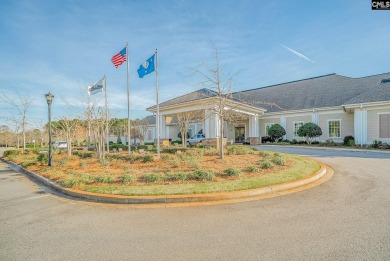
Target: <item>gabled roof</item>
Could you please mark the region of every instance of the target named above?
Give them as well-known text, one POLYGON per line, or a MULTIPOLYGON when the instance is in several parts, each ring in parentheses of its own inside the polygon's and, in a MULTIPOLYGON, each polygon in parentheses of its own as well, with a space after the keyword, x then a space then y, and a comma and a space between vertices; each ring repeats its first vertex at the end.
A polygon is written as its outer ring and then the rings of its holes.
POLYGON ((141 119, 139 120, 141 121, 135 121, 135 126, 148 125, 152 125, 156 124, 156 119, 155 115, 149 115, 141 119))
POLYGON ((354 98, 364 93, 378 85, 384 78, 390 78, 390 73, 382 74, 359 78, 352 78, 334 74, 330 74, 317 77, 279 84, 251 90, 238 92, 232 94, 239 99, 260 106, 267 108, 267 113, 281 111, 309 109, 340 106, 354 98))
POLYGON ((389 101, 390 101, 390 82, 382 82, 376 86, 346 102, 345 105, 374 102, 389 101))
MULTIPOLYGON (((159 104, 160 108, 168 106, 181 104, 194 101, 203 99, 213 97, 217 95, 217 93, 213 91, 206 88, 204 88, 199 90, 186 94, 170 100, 163 102, 159 104)), ((152 106, 152 107, 147 108, 147 110, 152 110, 156 108, 156 106, 152 106)))
MULTIPOLYGON (((385 79, 390 79, 390 73, 374 75, 358 78, 353 78, 335 74, 331 74, 289 82, 243 91, 233 93, 233 100, 267 110, 267 113, 273 112, 334 107, 350 104, 366 102, 390 101, 389 82, 380 83, 385 79)), ((204 88, 170 100, 160 103, 160 107, 176 105, 212 97, 218 95, 214 91, 204 88)), ((148 110, 153 110, 156 106, 148 108, 148 110)))
POLYGON ((144 120, 149 124, 151 125, 156 123, 156 117, 152 115, 148 115, 150 116, 146 116, 143 120, 144 120))

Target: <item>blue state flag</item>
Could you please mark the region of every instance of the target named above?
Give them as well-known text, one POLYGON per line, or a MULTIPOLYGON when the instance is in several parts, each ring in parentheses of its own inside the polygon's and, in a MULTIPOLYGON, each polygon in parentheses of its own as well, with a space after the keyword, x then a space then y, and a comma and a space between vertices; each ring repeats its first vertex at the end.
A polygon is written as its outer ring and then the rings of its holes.
POLYGON ((155 65, 154 61, 155 57, 155 54, 148 59, 142 64, 140 66, 138 70, 137 70, 139 77, 139 78, 143 78, 146 75, 154 71, 155 71, 155 65))

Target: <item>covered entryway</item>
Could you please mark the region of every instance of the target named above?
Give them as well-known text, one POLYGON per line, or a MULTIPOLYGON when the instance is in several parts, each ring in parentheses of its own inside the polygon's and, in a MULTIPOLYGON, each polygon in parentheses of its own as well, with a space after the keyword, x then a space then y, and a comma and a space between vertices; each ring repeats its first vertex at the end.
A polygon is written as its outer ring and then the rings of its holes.
MULTIPOLYGON (((218 113, 220 101, 215 92, 206 89, 202 89, 183 96, 164 102, 160 104, 159 126, 160 139, 175 139, 178 130, 175 121, 180 113, 184 117, 190 119, 191 124, 199 127, 205 136, 205 140, 217 140, 221 138, 221 127, 223 133, 223 138, 230 142, 242 143, 247 141, 254 145, 259 144, 260 142, 258 118, 264 114, 264 109, 247 104, 234 99, 223 100, 223 105, 222 110, 227 111, 222 114, 218 113), (220 119, 220 115, 223 115, 224 118, 221 126, 220 119)), ((152 113, 156 113, 156 105, 147 109, 152 113)))
POLYGON ((235 129, 235 143, 243 143, 245 140, 245 126, 237 126, 233 129, 235 129))

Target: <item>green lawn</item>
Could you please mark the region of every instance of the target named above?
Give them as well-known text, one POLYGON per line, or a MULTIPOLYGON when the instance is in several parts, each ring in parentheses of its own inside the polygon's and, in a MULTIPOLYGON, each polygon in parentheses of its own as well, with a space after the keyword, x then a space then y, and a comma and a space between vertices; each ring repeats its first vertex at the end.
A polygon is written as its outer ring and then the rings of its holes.
POLYGON ((82 188, 82 190, 89 192, 120 195, 139 196, 173 195, 186 194, 197 194, 215 192, 225 192, 260 188, 292 181, 297 180, 310 175, 313 174, 320 169, 319 164, 311 160, 297 156, 289 155, 285 155, 294 162, 293 167, 276 172, 273 172, 265 175, 252 178, 243 178, 231 181, 215 182, 207 182, 175 184, 142 186, 132 186, 102 185, 90 186, 82 188))

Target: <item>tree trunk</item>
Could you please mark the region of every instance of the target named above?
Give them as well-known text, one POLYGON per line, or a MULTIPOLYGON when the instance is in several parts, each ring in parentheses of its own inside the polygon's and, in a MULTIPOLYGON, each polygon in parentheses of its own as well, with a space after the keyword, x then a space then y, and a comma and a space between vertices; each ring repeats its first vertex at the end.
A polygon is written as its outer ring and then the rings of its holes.
POLYGON ((223 141, 223 118, 221 117, 219 117, 220 131, 219 143, 220 159, 223 159, 224 158, 223 141))
POLYGON ((24 116, 23 119, 23 123, 22 121, 23 129, 22 127, 23 139, 23 153, 25 152, 26 148, 26 125, 24 116))
POLYGON ((105 147, 105 130, 103 126, 102 125, 101 134, 101 144, 102 156, 102 160, 105 160, 105 156, 106 152, 105 147))
POLYGON ((182 128, 180 129, 181 133, 182 146, 184 149, 187 145, 187 136, 186 129, 184 128, 182 128))

